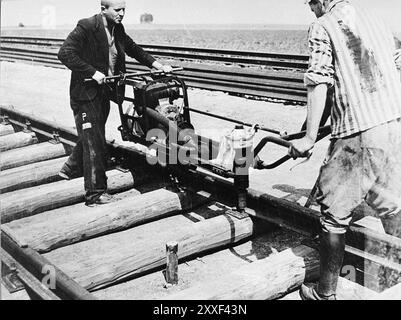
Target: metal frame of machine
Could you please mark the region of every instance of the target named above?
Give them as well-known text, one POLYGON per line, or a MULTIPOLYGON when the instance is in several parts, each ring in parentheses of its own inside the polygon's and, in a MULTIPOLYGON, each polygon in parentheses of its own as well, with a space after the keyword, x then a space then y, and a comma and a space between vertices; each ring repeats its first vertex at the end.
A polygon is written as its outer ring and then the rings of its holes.
MULTIPOLYGON (((235 151, 233 171, 212 162, 219 150, 219 144, 212 140, 195 134, 191 121, 187 87, 184 81, 174 74, 165 74, 161 71, 150 71, 130 74, 122 74, 118 76, 106 77, 106 83, 112 83, 116 86, 117 100, 121 123, 118 129, 121 133, 123 140, 141 144, 151 148, 157 149, 159 159, 170 159, 170 155, 184 152, 189 155, 184 162, 174 163, 173 165, 181 165, 195 168, 200 167, 225 178, 233 178, 238 197, 237 212, 244 212, 246 207, 246 196, 249 185, 249 169, 252 165, 256 170, 274 169, 292 158, 287 155, 272 163, 268 164, 259 158, 260 151, 270 142, 288 148, 292 145, 290 141, 304 136, 307 132, 302 132, 290 135, 281 134, 279 137, 267 136, 260 141, 258 145, 250 152, 249 146, 235 151), (169 99, 171 103, 180 97, 184 100, 179 123, 165 118, 155 110, 155 102, 159 99, 169 99), (133 122, 139 118, 125 112, 122 104, 126 101, 132 102, 135 110, 141 120, 143 135, 133 132, 133 122), (167 139, 163 142, 153 138, 146 137, 149 130, 155 127, 155 124, 160 124, 168 133, 168 137, 173 133, 174 139, 167 139), (131 98, 125 96, 125 86, 132 86, 135 97, 131 98), (185 141, 179 141, 180 130, 186 130, 185 141), (197 143, 188 143, 191 138, 197 143), (248 161, 251 153, 252 161, 248 161)), ((331 129, 328 125, 319 130, 318 141, 330 134, 331 129)), ((172 165, 165 160, 164 166, 168 167, 172 165)), ((184 70, 181 68, 174 68, 173 72, 184 70)), ((261 127, 257 125, 253 127, 256 131, 261 127)))

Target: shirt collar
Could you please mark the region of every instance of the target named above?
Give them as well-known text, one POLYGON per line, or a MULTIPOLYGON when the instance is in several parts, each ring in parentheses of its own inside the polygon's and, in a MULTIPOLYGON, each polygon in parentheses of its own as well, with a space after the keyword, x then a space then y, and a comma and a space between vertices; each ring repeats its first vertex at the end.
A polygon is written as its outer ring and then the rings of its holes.
MULTIPOLYGON (((105 28, 108 28, 109 26, 108 22, 105 16, 103 14, 102 17, 103 23, 105 28)), ((112 25, 112 29, 114 30, 115 25, 112 25)))
POLYGON ((337 4, 342 3, 349 3, 349 1, 347 0, 335 0, 333 1, 329 4, 329 5, 327 9, 327 12, 330 12, 337 4))
POLYGON ((115 26, 113 24, 111 31, 108 27, 108 22, 105 16, 102 15, 102 18, 105 29, 107 29, 110 33, 111 37, 115 36, 114 35, 114 30, 115 26))
POLYGON ((106 17, 103 15, 102 14, 102 18, 104 26, 106 29, 108 27, 108 23, 106 17))

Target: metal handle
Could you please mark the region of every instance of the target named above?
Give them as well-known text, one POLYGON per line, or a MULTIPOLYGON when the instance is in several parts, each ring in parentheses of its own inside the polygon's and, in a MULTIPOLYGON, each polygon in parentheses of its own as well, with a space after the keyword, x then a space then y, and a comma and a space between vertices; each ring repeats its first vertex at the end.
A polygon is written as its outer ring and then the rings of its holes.
POLYGON ((269 136, 262 139, 254 150, 254 156, 256 157, 265 146, 267 143, 271 142, 278 145, 289 148, 292 146, 292 143, 288 141, 281 138, 270 136, 269 136))
MULTIPOLYGON (((265 146, 267 143, 271 142, 284 147, 291 148, 292 144, 289 140, 293 140, 301 138, 306 135, 306 131, 304 131, 299 133, 290 135, 284 136, 280 138, 274 137, 264 137, 258 145, 254 150, 254 156, 256 157, 265 146)), ((288 154, 273 163, 267 164, 263 160, 259 160, 253 168, 260 170, 268 169, 272 169, 277 167, 291 159, 292 159, 288 154)), ((331 126, 327 126, 319 129, 318 136, 316 142, 320 141, 331 133, 331 126)))
MULTIPOLYGON (((165 73, 163 70, 156 70, 152 71, 146 71, 133 73, 129 73, 113 76, 109 76, 104 78, 106 83, 107 82, 111 82, 117 80, 128 78, 142 77, 144 76, 160 74, 165 73)), ((184 70, 185 69, 181 67, 177 67, 172 69, 171 73, 184 70)), ((91 78, 92 79, 85 79, 84 82, 88 82, 95 81, 95 80, 91 78)))

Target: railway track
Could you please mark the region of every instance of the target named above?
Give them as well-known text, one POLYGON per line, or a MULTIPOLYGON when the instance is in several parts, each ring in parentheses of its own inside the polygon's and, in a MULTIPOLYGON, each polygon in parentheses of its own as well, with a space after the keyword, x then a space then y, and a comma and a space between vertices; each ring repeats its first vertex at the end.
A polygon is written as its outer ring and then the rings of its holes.
MULTIPOLYGON (((246 213, 239 213, 232 209, 235 204, 235 189, 231 181, 192 168, 180 167, 166 169, 149 165, 143 151, 109 142, 110 166, 108 173, 109 193, 114 194, 115 202, 94 208, 88 208, 83 205, 83 179, 79 178, 69 181, 60 180, 57 173, 77 139, 75 132, 69 129, 17 111, 11 107, 0 106, 0 143, 1 258, 3 266, 3 282, 10 291, 25 289, 32 299, 126 299, 199 300, 300 299, 295 292, 304 280, 312 281, 317 279, 319 260, 314 239, 319 230, 319 213, 296 204, 248 189, 246 213), (170 286, 165 283, 176 276, 175 261, 179 258, 178 285, 170 286)), ((347 239, 347 255, 338 294, 342 299, 367 299, 384 297, 396 289, 395 282, 401 269, 400 260, 401 240, 363 227, 353 226, 347 239), (348 276, 354 271, 352 282, 348 276)))
MULTIPOLYGON (((243 51, 217 50, 198 48, 179 47, 148 45, 142 45, 142 47, 158 58, 163 59, 176 66, 185 68, 178 75, 191 87, 221 91, 241 96, 283 101, 289 103, 306 104, 306 90, 303 84, 303 74, 307 68, 308 60, 307 56, 300 55, 278 54, 243 51)), ((16 37, 1 37, 0 59, 7 61, 22 61, 54 67, 64 68, 57 58, 57 52, 63 41, 62 39, 16 37)), ((132 60, 127 63, 128 72, 142 71, 147 69, 132 60)))

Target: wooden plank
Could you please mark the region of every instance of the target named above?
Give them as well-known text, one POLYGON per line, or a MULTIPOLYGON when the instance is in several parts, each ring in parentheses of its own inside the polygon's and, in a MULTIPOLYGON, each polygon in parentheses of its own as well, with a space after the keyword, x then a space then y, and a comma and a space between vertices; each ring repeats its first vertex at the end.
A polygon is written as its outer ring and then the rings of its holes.
POLYGON ((33 144, 37 144, 38 140, 35 133, 31 132, 21 132, 23 131, 16 133, 4 136, 0 136, 0 152, 2 152, 10 150, 28 146, 33 144))
POLYGON ((316 280, 319 274, 319 259, 317 251, 309 247, 303 245, 270 256, 267 258, 254 262, 236 271, 216 279, 211 279, 206 283, 202 283, 198 285, 167 297, 167 300, 266 300, 275 299, 283 296, 295 289, 301 286, 304 281, 312 281, 316 280))
POLYGON ((37 162, 44 161, 56 158, 63 157, 69 155, 63 144, 53 144, 48 142, 38 144, 17 149, 3 152, 0 153, 0 171, 18 167, 23 166, 37 162))
MULTIPOLYGON (((53 251, 44 256, 59 267, 81 285, 89 290, 99 289, 121 280, 142 274, 156 268, 165 267, 166 263, 165 252, 165 243, 172 241, 179 242, 179 258, 181 259, 243 240, 253 235, 253 224, 250 218, 240 220, 225 214, 199 222, 194 222, 186 216, 180 215, 168 218, 117 233, 79 243, 53 251)), ((205 209, 205 214, 215 215, 217 211, 210 209, 205 209)), ((219 210, 223 214, 227 209, 219 210)), ((195 210, 199 214, 201 210, 195 210)))
POLYGON ((0 137, 12 134, 16 133, 15 132, 13 126, 10 124, 0 124, 0 137))
MULTIPOLYGON (((303 238, 282 229, 276 228, 263 223, 259 223, 254 225, 257 229, 254 234, 249 240, 245 241, 203 254, 197 255, 183 261, 179 265, 179 281, 177 285, 171 286, 165 284, 165 269, 159 269, 137 278, 123 282, 93 293, 100 299, 160 300, 164 300, 166 296, 180 291, 196 285, 201 282, 209 281, 239 269, 253 262, 266 258, 271 255, 299 245, 301 244, 303 238)), ((180 250, 177 255, 180 256, 180 250)))
POLYGON ((128 197, 113 203, 92 208, 77 205, 46 212, 27 218, 11 222, 2 226, 10 229, 17 240, 22 243, 27 243, 32 248, 42 253, 98 236, 130 228, 137 225, 145 223, 154 219, 159 219, 184 210, 189 210, 206 203, 210 199, 188 192, 176 193, 163 189, 128 197))
POLYGON ((62 179, 57 175, 64 162, 68 159, 66 157, 45 161, 44 161, 8 170, 2 171, 0 174, 0 194, 27 188, 57 181, 62 179))
MULTIPOLYGON (((84 201, 84 184, 83 177, 69 181, 61 181, 53 183, 8 193, 0 196, 0 200, 2 205, 0 209, 1 217, 1 222, 4 223, 30 216, 49 210, 82 202, 84 201)), ((112 194, 122 192, 130 189, 139 184, 141 184, 146 180, 145 173, 134 178, 130 172, 124 173, 117 170, 113 170, 108 173, 108 192, 112 194)))
POLYGON ((21 239, 17 236, 16 235, 14 231, 6 225, 2 223, 1 227, 1 231, 5 233, 15 244, 22 248, 24 248, 28 247, 28 244, 22 239, 21 239))
POLYGON ((33 292, 38 299, 45 300, 59 300, 61 299, 57 296, 30 273, 20 264, 10 256, 7 252, 0 248, 0 258, 1 262, 6 264, 10 268, 15 268, 16 275, 21 281, 24 284, 25 288, 33 292))

